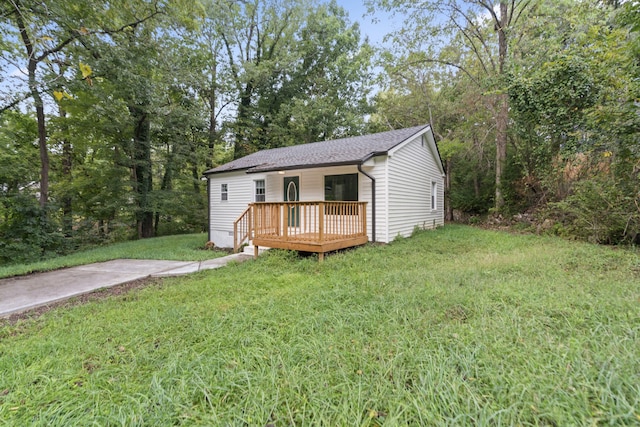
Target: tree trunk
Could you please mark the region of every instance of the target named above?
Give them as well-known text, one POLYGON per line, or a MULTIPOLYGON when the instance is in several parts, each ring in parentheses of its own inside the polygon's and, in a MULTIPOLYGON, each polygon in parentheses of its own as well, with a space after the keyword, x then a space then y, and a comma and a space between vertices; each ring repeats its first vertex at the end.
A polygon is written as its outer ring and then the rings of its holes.
POLYGON ((250 142, 248 139, 250 122, 249 124, 250 117, 251 97, 253 90, 253 86, 251 83, 247 83, 243 91, 238 109, 237 123, 238 129, 236 132, 236 140, 234 146, 234 160, 238 159, 250 154, 249 146, 250 142))
POLYGON ((451 190, 451 168, 452 170, 451 163, 453 162, 449 159, 445 161, 445 173, 446 173, 444 181, 445 187, 444 191, 445 197, 445 221, 453 221, 453 210, 450 198, 451 190))
MULTIPOLYGON (((168 145, 167 150, 167 162, 165 166, 165 171, 160 188, 163 193, 172 190, 172 179, 174 163, 174 155, 170 145, 168 145)), ((156 209, 155 216, 154 231, 157 236, 160 219, 160 212, 156 209)), ((168 217, 168 222, 170 222, 172 218, 168 217)))
POLYGON ((152 189, 151 149, 150 134, 150 121, 148 116, 141 106, 129 106, 129 110, 135 120, 134 139, 134 172, 135 180, 134 184, 138 202, 138 209, 136 217, 136 222, 139 238, 146 238, 154 236, 154 211, 151 205, 150 196, 152 189))
MULTIPOLYGON (((67 136, 67 135, 63 138, 62 157, 62 172, 67 188, 64 192, 62 200, 63 220, 63 231, 66 237, 70 237, 73 232, 73 223, 72 200, 71 193, 68 188, 72 182, 72 146, 67 136)), ((59 116, 64 119, 66 116, 66 111, 60 107, 59 110, 59 116)), ((63 124, 63 132, 66 134, 67 128, 66 124, 63 124)))
POLYGON ((199 195, 201 191, 200 188, 200 175, 198 171, 197 165, 193 165, 191 169, 192 173, 193 183, 194 194, 199 195))
POLYGON ((495 192, 495 207, 498 212, 503 208, 505 203, 502 185, 507 153, 507 137, 508 115, 508 101, 506 93, 498 95, 496 113, 496 174, 495 183, 496 187, 495 192))
MULTIPOLYGON (((496 120, 496 151, 495 208, 497 212, 503 209, 505 202, 502 186, 504 171, 506 161, 508 114, 508 96, 505 92, 497 95, 495 112, 496 120)), ((497 28, 498 36, 499 60, 499 77, 501 80, 505 72, 505 64, 507 56, 507 41, 505 31, 508 24, 508 3, 503 1, 500 4, 500 22, 497 28)))
POLYGON ((209 93, 209 104, 210 110, 208 140, 208 155, 206 158, 206 168, 209 169, 213 168, 214 151, 216 136, 216 90, 217 68, 217 64, 214 63, 211 70, 211 85, 209 93))
POLYGON ((48 204, 49 182, 49 171, 50 167, 47 143, 47 138, 45 118, 44 109, 41 98, 36 88, 31 92, 34 100, 36 111, 38 134, 38 141, 41 166, 40 177, 40 195, 39 202, 41 208, 45 209, 48 204))
POLYGON ((43 103, 36 80, 36 72, 38 64, 33 48, 33 46, 20 10, 16 7, 15 12, 15 17, 19 32, 27 54, 28 62, 27 66, 28 76, 28 84, 29 90, 33 99, 36 112, 38 135, 38 142, 41 166, 40 181, 40 195, 39 199, 40 207, 44 210, 47 206, 48 202, 49 182, 49 160, 47 144, 46 122, 43 103))

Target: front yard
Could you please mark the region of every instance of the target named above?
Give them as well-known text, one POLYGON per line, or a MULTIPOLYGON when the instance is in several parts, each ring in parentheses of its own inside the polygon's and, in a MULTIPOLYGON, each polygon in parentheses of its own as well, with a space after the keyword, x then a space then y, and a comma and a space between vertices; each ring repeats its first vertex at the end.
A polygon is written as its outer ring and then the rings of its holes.
POLYGON ((640 252, 527 235, 514 235, 460 226, 448 226, 383 246, 373 245, 328 256, 324 263, 275 250, 253 261, 156 283, 130 293, 46 312, 43 316, 14 324, 0 323, 0 421, 12 425, 277 425, 638 425, 640 421, 640 252))

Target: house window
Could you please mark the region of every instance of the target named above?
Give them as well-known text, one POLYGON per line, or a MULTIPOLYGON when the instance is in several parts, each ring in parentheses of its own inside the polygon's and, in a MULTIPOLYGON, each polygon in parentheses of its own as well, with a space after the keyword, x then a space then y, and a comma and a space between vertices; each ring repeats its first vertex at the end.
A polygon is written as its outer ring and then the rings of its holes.
POLYGON ((431 183, 431 209, 436 211, 437 207, 437 184, 434 180, 431 183))
POLYGON ((333 175, 324 176, 325 201, 358 201, 358 174, 333 175))
POLYGON ((221 184, 221 200, 224 201, 228 200, 228 184, 221 184))
POLYGON ((266 195, 265 186, 265 181, 263 178, 262 180, 258 180, 254 181, 255 183, 255 202, 264 202, 265 200, 265 193, 266 195))

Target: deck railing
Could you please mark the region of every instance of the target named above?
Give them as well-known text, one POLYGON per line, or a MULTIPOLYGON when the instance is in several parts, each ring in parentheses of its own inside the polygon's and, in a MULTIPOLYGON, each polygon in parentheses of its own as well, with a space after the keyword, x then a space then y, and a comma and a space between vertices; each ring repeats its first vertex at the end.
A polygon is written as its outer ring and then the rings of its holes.
POLYGON ((366 209, 366 202, 303 201, 305 202, 258 202, 251 204, 234 223, 234 251, 238 251, 242 245, 256 238, 284 242, 309 242, 319 244, 367 236, 366 209))
POLYGON ((260 202, 252 204, 252 228, 254 237, 294 242, 299 241, 309 241, 322 243, 356 237, 366 236, 366 202, 303 201, 305 202, 260 202))

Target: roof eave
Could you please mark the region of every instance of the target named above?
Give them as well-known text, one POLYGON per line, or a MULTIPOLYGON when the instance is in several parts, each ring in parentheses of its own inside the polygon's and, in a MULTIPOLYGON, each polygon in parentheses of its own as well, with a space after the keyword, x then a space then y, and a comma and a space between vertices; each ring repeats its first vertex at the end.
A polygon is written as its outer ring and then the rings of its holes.
POLYGON ((280 166, 276 166, 265 168, 256 167, 247 169, 246 173, 248 174, 291 170, 307 169, 327 167, 345 166, 352 165, 357 165, 362 161, 359 159, 357 160, 352 160, 340 162, 334 162, 314 164, 298 165, 280 166))
POLYGON ((241 170, 246 170, 249 168, 236 168, 238 169, 219 170, 221 171, 211 170, 203 172, 203 177, 207 177, 207 176, 220 174, 225 173, 243 171, 241 170))

